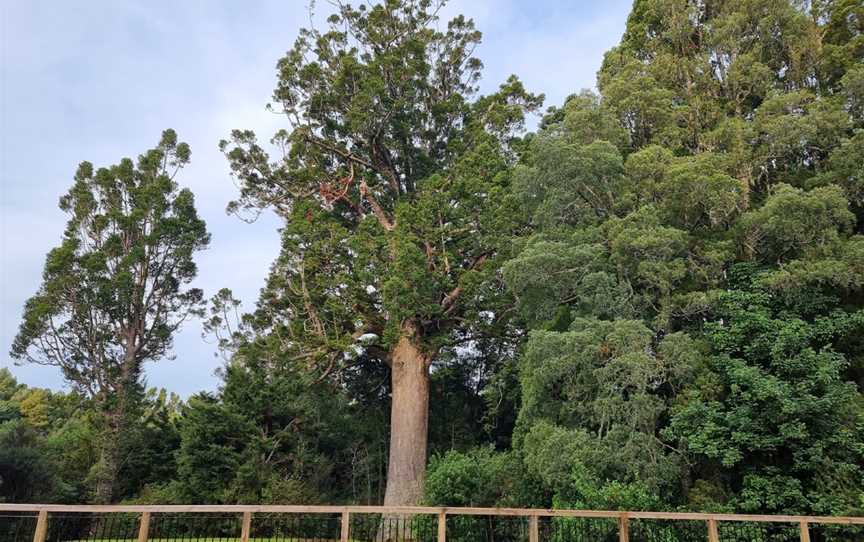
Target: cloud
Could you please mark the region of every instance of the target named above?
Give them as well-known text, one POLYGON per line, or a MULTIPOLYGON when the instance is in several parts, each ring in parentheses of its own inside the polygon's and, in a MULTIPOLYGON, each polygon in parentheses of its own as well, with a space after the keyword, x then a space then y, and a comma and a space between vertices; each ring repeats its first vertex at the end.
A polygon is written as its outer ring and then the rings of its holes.
MULTIPOLYGON (((265 110, 275 83, 275 62, 292 44, 299 27, 309 22, 306 0, 262 0, 249 4, 225 1, 198 1, 59 2, 31 0, 0 3, 2 27, 2 112, 0 165, 0 365, 11 366, 7 351, 17 329, 24 301, 38 288, 45 254, 59 242, 66 218, 56 207, 57 199, 69 189, 77 163, 85 159, 104 166, 153 147, 163 129, 173 127, 192 148, 192 162, 178 180, 195 191, 198 208, 213 235, 212 247, 198 257, 200 274, 195 283, 210 294, 227 285, 251 308, 279 249, 278 221, 268 214, 251 226, 224 214, 224 207, 237 193, 216 143, 234 128, 253 128, 265 142, 285 120, 265 110)), ((486 0, 452 1, 442 13, 442 23, 460 11, 473 18, 485 36, 478 53, 486 65, 483 92, 493 91, 510 73, 520 74, 531 91, 547 93, 547 104, 559 104, 568 93, 592 86, 604 51, 619 39, 629 6, 622 0, 603 2, 486 0)), ((187 395, 201 389, 215 389, 219 381, 211 375, 221 362, 213 356, 213 347, 200 339, 200 324, 191 321, 175 339, 176 360, 147 364, 148 383, 187 395)), ((26 366, 13 368, 15 375, 30 385, 61 388, 63 378, 55 368, 26 366)), ((318 1, 314 21, 320 28, 330 5, 318 1)))

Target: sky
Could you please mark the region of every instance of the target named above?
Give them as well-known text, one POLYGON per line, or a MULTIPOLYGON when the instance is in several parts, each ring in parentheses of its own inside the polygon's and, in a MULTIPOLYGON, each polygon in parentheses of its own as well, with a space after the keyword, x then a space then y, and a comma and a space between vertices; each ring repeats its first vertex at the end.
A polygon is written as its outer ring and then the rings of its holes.
MULTIPOLYGON (((171 127, 192 147, 192 161, 176 179, 194 192, 198 209, 213 237, 209 249, 195 257, 200 270, 193 286, 203 288, 207 297, 226 286, 251 310, 279 248, 279 221, 270 213, 249 224, 225 213, 225 206, 238 192, 218 144, 234 128, 253 129, 264 142, 286 125, 285 118, 265 110, 276 81, 275 64, 310 20, 319 27, 331 8, 327 1, 319 0, 310 19, 309 0, 89 0, 85 2, 0 0, 0 367, 8 367, 19 381, 31 386, 68 390, 58 368, 16 364, 8 352, 18 328, 24 302, 38 289, 46 253, 59 243, 67 218, 57 207, 58 199, 69 189, 78 163, 87 159, 98 167, 116 163, 123 157, 134 157, 156 145, 163 129, 171 127)), ((442 21, 460 12, 473 19, 485 37, 475 54, 486 64, 480 92, 493 90, 511 74, 518 75, 530 91, 546 93, 546 105, 560 105, 568 94, 593 86, 604 52, 620 41, 631 0, 452 0, 442 12, 442 21)), ((202 339, 200 321, 188 321, 175 339, 173 357, 145 365, 146 382, 186 397, 201 390, 217 390, 220 381, 213 372, 224 363, 213 344, 202 339)))

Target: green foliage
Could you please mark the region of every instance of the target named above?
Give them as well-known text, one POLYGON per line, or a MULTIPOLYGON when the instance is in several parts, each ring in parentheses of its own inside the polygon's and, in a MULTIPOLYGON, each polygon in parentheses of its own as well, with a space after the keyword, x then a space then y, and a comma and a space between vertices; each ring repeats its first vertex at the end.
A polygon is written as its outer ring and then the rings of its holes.
MULTIPOLYGON (((99 413, 97 421, 103 434, 100 457, 93 469, 97 501, 110 502, 114 497, 122 462, 121 448, 143 398, 142 369, 145 360, 159 360, 171 351, 173 335, 187 317, 200 311, 201 290, 187 287, 198 273, 192 254, 207 247, 209 238, 204 221, 197 216, 191 191, 179 188, 173 179, 191 157, 187 143, 178 142, 175 131, 165 130, 157 147, 138 157, 137 163, 127 158, 115 165, 97 170, 88 161, 80 164, 71 190, 60 199, 60 208, 70 216, 61 245, 48 253, 39 291, 26 302, 22 324, 12 346, 11 356, 33 363, 58 366, 75 391, 90 398, 99 413)), ((45 414, 24 402, 24 411, 37 426, 46 423, 45 414)))
POLYGON ((199 314, 201 293, 186 287, 197 271, 191 256, 209 241, 190 194, 173 183, 174 170, 189 161, 189 149, 167 130, 157 149, 101 171, 84 162, 60 207, 72 216, 62 244, 47 256, 43 286, 27 305, 13 355, 61 367, 74 389, 70 395, 28 388, 0 370, 0 500, 102 500, 105 475, 114 463, 116 499, 184 503, 381 503, 385 493, 394 346, 408 343, 429 378, 429 464, 425 502, 449 506, 519 506, 861 515, 864 511, 864 41, 864 12, 858 0, 728 0, 724 1, 636 0, 620 44, 606 54, 595 93, 584 90, 547 111, 535 133, 522 137, 527 117, 542 104, 514 75, 489 96, 477 96, 481 63, 472 54, 482 35, 461 15, 439 26, 431 0, 389 0, 377 5, 337 5, 324 30, 304 30, 279 63, 273 108, 286 115, 290 127, 274 134, 272 154, 249 131, 235 131, 220 145, 241 188, 229 211, 246 215, 272 208, 283 220, 281 249, 254 310, 246 314, 227 288, 214 295, 205 328, 226 358, 219 392, 196 394, 185 404, 163 392, 143 392, 140 363, 169 353, 172 333, 186 315, 199 314), (106 434, 118 437, 110 455, 105 449, 106 434))
MULTIPOLYGON (((81 503, 92 499, 98 483, 96 467, 100 459, 102 433, 99 422, 100 414, 93 402, 75 393, 52 392, 19 384, 7 369, 0 369, 0 485, 0 500, 15 502, 40 502, 81 503)), ((179 444, 174 427, 179 399, 163 390, 149 390, 142 399, 141 417, 130 419, 129 432, 118 442, 122 464, 115 497, 119 500, 135 497, 149 486, 165 484, 177 474, 173 456, 179 444)))
POLYGON ((67 498, 69 489, 60 479, 57 463, 50 452, 50 445, 46 437, 46 431, 55 420, 61 405, 55 394, 43 389, 32 389, 18 383, 9 370, 4 368, 0 372, 0 502, 29 502, 67 498))
POLYGON ((539 485, 526 478, 521 459, 516 452, 495 452, 489 448, 478 448, 466 452, 450 451, 443 455, 433 456, 430 462, 426 485, 426 503, 435 506, 466 506, 470 507, 485 506, 528 506, 537 501, 537 496, 531 493, 539 491, 539 485))
POLYGON ((149 389, 145 395, 139 417, 133 421, 133 428, 123 441, 123 455, 124 459, 120 472, 119 494, 126 498, 136 496, 143 488, 161 485, 173 479, 177 472, 175 454, 180 446, 180 435, 178 427, 182 412, 180 398, 163 390, 149 389))
POLYGON ((361 371, 342 381, 347 390, 340 390, 337 384, 310 371, 304 360, 282 358, 273 343, 278 337, 272 336, 240 344, 223 370, 224 385, 218 395, 200 394, 193 397, 183 409, 178 421, 180 445, 177 455, 177 479, 149 496, 148 501, 160 498, 183 503, 283 503, 340 502, 345 501, 376 502, 382 483, 379 470, 383 447, 375 439, 382 423, 374 413, 381 408, 378 388, 364 389, 368 382, 355 380, 367 374, 361 371), (375 424, 367 427, 355 423, 359 416, 375 424), (350 405, 347 394, 349 390, 359 403, 350 405))
POLYGON ((57 482, 55 468, 51 463, 50 456, 47 452, 44 437, 24 420, 20 418, 0 423, 0 499, 4 502, 36 502, 52 499, 57 492, 62 492, 62 488, 56 487, 57 482))
POLYGON ((545 505, 609 508, 686 507, 695 509, 827 514, 860 513, 863 447, 861 378, 862 262, 860 183, 860 32, 850 2, 811 3, 806 9, 785 0, 749 0, 702 4, 671 0, 642 0, 635 2, 622 43, 607 54, 598 78, 600 99, 570 98, 563 109, 551 109, 515 171, 514 189, 532 226, 502 270, 522 321, 531 331, 520 355, 521 403, 513 447, 528 473, 547 491, 545 505), (627 136, 620 137, 606 115, 614 116, 627 136))
POLYGON ((182 485, 183 497, 187 497, 192 502, 222 502, 226 497, 225 481, 233 478, 241 463, 241 453, 246 446, 245 437, 253 431, 250 425, 237 413, 218 403, 213 397, 204 394, 191 398, 186 408, 180 428, 182 443, 178 456, 178 478, 182 485))
POLYGON ((612 321, 577 318, 566 332, 532 332, 523 357, 521 372, 523 401, 519 421, 525 466, 563 502, 599 507, 627 506, 625 502, 598 502, 606 484, 615 481, 638 489, 637 494, 652 497, 657 503, 674 491, 683 466, 679 457, 671 453, 655 434, 667 412, 674 391, 680 389, 691 380, 697 347, 686 334, 672 334, 658 342, 651 330, 639 321, 619 319, 612 321))
POLYGON ((192 253, 206 247, 209 240, 204 223, 197 216, 191 191, 179 189, 171 178, 189 161, 189 145, 178 143, 174 130, 165 130, 159 145, 138 158, 137 166, 128 158, 116 165, 94 171, 93 165, 85 161, 79 166, 72 189, 60 201, 60 208, 70 215, 62 245, 50 252, 46 260, 44 281, 37 295, 28 300, 21 329, 12 347, 13 355, 37 363, 60 365, 67 379, 82 392, 95 396, 108 390, 97 390, 85 376, 87 363, 97 367, 109 377, 120 371, 125 357, 134 358, 137 366, 126 368, 137 373, 141 360, 161 358, 171 346, 171 335, 187 312, 195 307, 202 295, 198 289, 182 290, 196 274, 192 253), (130 323, 141 322, 141 331, 130 337, 118 335, 112 326, 127 314, 130 323), (134 342, 134 350, 127 352, 134 342))
POLYGON ((694 387, 683 393, 664 436, 682 444, 689 454, 701 459, 696 473, 708 483, 721 472, 725 485, 738 490, 713 506, 729 506, 735 510, 831 514, 857 513, 864 481, 864 410, 859 389, 847 378, 849 365, 846 355, 836 349, 860 332, 864 321, 864 311, 849 313, 834 309, 813 320, 802 319, 766 292, 746 287, 721 293, 705 332, 715 354, 709 359, 707 373, 700 377, 712 385, 694 387))
MULTIPOLYGON (((497 272, 509 254, 513 234, 525 225, 510 192, 511 168, 521 148, 526 115, 536 110, 544 98, 530 94, 516 77, 509 77, 493 95, 477 96, 477 83, 482 63, 471 55, 481 36, 471 21, 459 16, 439 28, 436 14, 439 7, 428 1, 395 0, 371 6, 338 5, 325 30, 305 29, 278 64, 278 81, 273 97, 291 128, 277 132, 272 141, 282 151, 271 156, 249 131, 235 131, 220 145, 240 186, 240 198, 228 210, 240 213, 274 209, 284 220, 281 251, 249 323, 253 337, 262 341, 261 358, 289 359, 291 373, 338 388, 345 375, 368 370, 368 375, 352 375, 368 391, 370 378, 380 378, 380 368, 399 363, 420 363, 425 376, 433 360, 446 358, 464 344, 478 343, 509 330, 506 310, 509 300, 497 272), (413 357, 397 361, 396 345, 405 342, 413 357)), ((368 422, 379 434, 388 430, 373 409, 368 422)), ((423 473, 416 473, 411 494, 418 494, 423 473)), ((364 445, 367 450, 382 446, 378 435, 364 445)), ((406 435, 399 441, 421 442, 421 435, 406 435)), ((494 372, 495 363, 474 365, 494 372)), ((377 384, 379 396, 391 391, 377 384)), ((482 405, 475 394, 471 402, 482 405)))
POLYGON ((742 249, 754 259, 767 263, 780 263, 792 259, 822 256, 833 251, 844 235, 850 233, 855 223, 855 218, 848 208, 849 204, 838 186, 819 187, 805 193, 800 190, 780 184, 760 208, 747 214, 740 223, 742 231, 742 249))
POLYGON ((833 184, 843 188, 846 197, 854 206, 859 214, 864 206, 864 170, 860 158, 864 152, 864 130, 859 129, 852 137, 843 141, 840 145, 830 156, 828 160, 828 169, 814 180, 814 184, 833 184))

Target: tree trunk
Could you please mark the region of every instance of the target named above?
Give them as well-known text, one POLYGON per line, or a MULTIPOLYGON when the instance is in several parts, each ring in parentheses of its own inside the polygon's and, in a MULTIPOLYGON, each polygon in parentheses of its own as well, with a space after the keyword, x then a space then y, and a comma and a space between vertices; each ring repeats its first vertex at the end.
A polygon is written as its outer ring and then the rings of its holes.
POLYGON ((109 504, 113 502, 121 465, 121 446, 124 441, 128 411, 129 391, 131 386, 127 383, 129 376, 124 372, 123 376, 124 382, 118 387, 114 406, 103 403, 104 429, 101 435, 100 459, 97 465, 94 500, 98 504, 109 504))
POLYGON ((121 465, 121 448, 125 440, 130 415, 133 411, 136 403, 139 383, 140 361, 137 357, 139 353, 137 329, 143 326, 140 322, 124 332, 126 347, 119 375, 114 388, 113 405, 110 397, 102 395, 100 400, 105 423, 100 453, 100 458, 96 473, 95 500, 96 504, 109 504, 113 502, 121 465))
POLYGON ((429 356, 419 347, 413 326, 405 326, 406 331, 395 346, 391 356, 392 365, 391 370, 392 392, 389 459, 384 506, 418 506, 422 499, 425 479, 427 456, 429 388, 429 356))
MULTIPOLYGON (((416 506, 422 502, 426 470, 427 452, 429 388, 429 356, 419 347, 415 327, 406 324, 403 328, 403 335, 397 343, 391 354, 391 375, 392 387, 390 445, 384 506, 416 506)), ((413 540, 409 515, 387 514, 382 517, 382 522, 376 539, 384 541, 402 541, 413 540)))
POLYGON ((116 482, 120 468, 120 429, 112 415, 108 421, 108 428, 102 436, 99 462, 97 467, 94 500, 96 504, 109 504, 113 501, 116 482))

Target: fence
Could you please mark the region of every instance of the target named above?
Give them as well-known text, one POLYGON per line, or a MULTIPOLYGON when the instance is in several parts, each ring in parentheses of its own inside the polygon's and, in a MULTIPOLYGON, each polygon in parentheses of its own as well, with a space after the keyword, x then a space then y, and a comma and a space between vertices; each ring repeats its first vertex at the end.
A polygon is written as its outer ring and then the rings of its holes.
POLYGON ((0 542, 266 542, 542 542, 823 542, 864 542, 864 517, 837 517, 569 510, 487 508, 383 507, 371 506, 288 506, 228 505, 222 506, 52 505, 0 504, 0 542))

